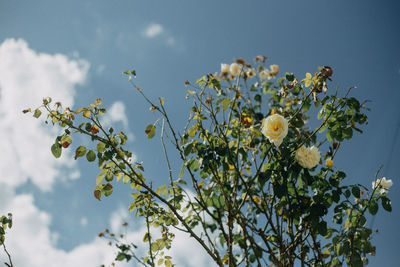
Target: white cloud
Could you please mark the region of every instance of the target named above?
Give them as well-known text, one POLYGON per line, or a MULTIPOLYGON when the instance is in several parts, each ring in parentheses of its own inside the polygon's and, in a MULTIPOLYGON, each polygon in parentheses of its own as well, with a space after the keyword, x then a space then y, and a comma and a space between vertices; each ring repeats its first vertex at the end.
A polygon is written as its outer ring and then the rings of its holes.
MULTIPOLYGON (((69 267, 73 266, 75 267, 98 266, 102 264, 111 263, 115 257, 115 251, 108 246, 106 241, 97 237, 88 243, 79 245, 70 251, 63 250, 56 247, 57 234, 50 231, 51 216, 47 213, 40 210, 35 206, 33 196, 28 194, 14 195, 11 187, 0 187, 0 197, 8 200, 0 203, 0 209, 1 215, 11 210, 13 214, 13 227, 6 233, 6 244, 7 248, 11 254, 14 266, 22 266, 39 267, 46 266, 69 267)), ((5 261, 5 254, 1 253, 0 260, 5 261)), ((129 266, 124 264, 116 266, 129 266)))
POLYGON ((172 33, 162 25, 157 23, 152 23, 150 24, 144 28, 143 32, 143 36, 149 39, 155 39, 157 36, 157 43, 159 43, 170 47, 178 50, 183 51, 185 50, 185 46, 183 45, 182 41, 178 41, 172 33))
POLYGON ((162 24, 152 23, 145 29, 144 34, 147 38, 153 38, 161 34, 164 30, 162 24))
POLYGON ((122 123, 124 128, 128 130, 128 120, 125 111, 125 107, 124 103, 120 101, 115 101, 112 105, 107 111, 106 115, 102 118, 102 123, 105 125, 110 125, 115 122, 120 122, 122 123))
MULTIPOLYGON (((89 63, 78 58, 70 59, 61 54, 52 55, 34 52, 24 40, 9 39, 0 44, 0 130, 0 149, 3 155, 0 165, 0 215, 12 212, 14 225, 7 233, 6 242, 15 266, 28 266, 32 267, 53 266, 63 267, 98 266, 102 264, 109 264, 115 259, 115 251, 108 246, 106 241, 96 237, 91 241, 67 251, 57 247, 57 241, 60 233, 50 231, 52 215, 36 207, 32 194, 16 194, 15 189, 29 180, 43 191, 50 191, 55 181, 63 177, 63 167, 68 169, 69 179, 76 179, 79 175, 76 163, 69 154, 55 160, 50 152, 50 147, 60 130, 55 127, 46 127, 42 120, 36 120, 29 114, 22 114, 23 109, 40 105, 43 97, 50 96, 57 101, 62 101, 64 106, 73 107, 76 85, 83 84, 87 75, 89 63)), ((195 241, 183 232, 175 232, 176 236, 173 247, 167 254, 175 257, 176 266, 211 266, 206 255, 195 241), (194 256, 193 250, 199 251, 194 256)), ((110 122, 121 122, 126 129, 129 125, 123 102, 117 101, 111 107, 105 118, 110 122)), ((138 224, 128 232, 127 239, 142 245, 141 256, 148 250, 141 240, 146 230, 143 224, 138 224)), ((120 224, 131 216, 125 209, 120 209, 110 217, 110 225, 113 230, 120 230, 120 224)), ((86 216, 79 219, 82 226, 89 225, 86 216)), ((6 261, 4 253, 0 253, 0 261, 6 261)), ((132 264, 120 263, 116 266, 132 266, 132 264)))
POLYGON ((38 107, 42 102, 42 98, 49 96, 55 100, 62 101, 65 106, 73 106, 76 85, 84 83, 89 66, 88 62, 81 60, 69 60, 66 56, 59 54, 52 55, 41 53, 37 53, 28 47, 27 43, 23 40, 8 39, 0 45, 0 126, 1 130, 0 135, 0 149, 4 156, 0 162, 0 182, 16 187, 24 183, 29 179, 44 192, 50 190, 57 177, 62 177, 60 173, 60 167, 72 168, 75 164, 71 157, 63 157, 56 161, 48 150, 59 130, 53 128, 48 130, 43 127, 43 120, 36 120, 29 114, 23 114, 22 110, 28 107, 38 107))

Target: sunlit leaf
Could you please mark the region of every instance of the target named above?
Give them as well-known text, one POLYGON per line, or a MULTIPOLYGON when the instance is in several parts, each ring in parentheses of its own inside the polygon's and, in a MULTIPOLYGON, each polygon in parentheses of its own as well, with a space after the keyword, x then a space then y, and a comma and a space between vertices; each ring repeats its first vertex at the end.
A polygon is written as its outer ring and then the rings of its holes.
POLYGON ((33 117, 38 118, 39 118, 42 113, 40 110, 41 109, 36 109, 34 112, 33 117))
POLYGON ((61 145, 58 143, 56 143, 51 146, 51 151, 53 155, 55 158, 59 158, 61 156, 62 150, 61 145))
POLYGON ((94 161, 96 159, 96 155, 94 151, 91 150, 90 149, 86 155, 87 160, 90 162, 94 161))
POLYGON ((150 139, 154 137, 156 130, 156 129, 155 125, 151 124, 147 126, 145 130, 146 135, 147 133, 147 138, 150 139))
POLYGON ((76 159, 85 155, 86 153, 86 147, 84 146, 79 146, 76 150, 74 159, 76 160, 76 159))

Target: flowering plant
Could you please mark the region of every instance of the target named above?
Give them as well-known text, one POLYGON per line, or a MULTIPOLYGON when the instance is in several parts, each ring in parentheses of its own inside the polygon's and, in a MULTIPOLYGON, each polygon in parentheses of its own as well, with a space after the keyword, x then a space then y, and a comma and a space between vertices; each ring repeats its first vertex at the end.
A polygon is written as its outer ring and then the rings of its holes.
POLYGON ((148 231, 142 240, 149 244, 148 254, 142 257, 134 255, 128 244, 117 243, 119 253, 116 260, 136 259, 144 265, 154 266, 158 263, 172 266, 173 258, 166 256, 175 236, 169 230, 175 228, 186 233, 197 242, 217 265, 242 266, 294 266, 299 263, 303 266, 363 266, 376 251, 371 242, 372 230, 368 228, 366 211, 373 215, 377 213, 379 200, 384 210, 391 211, 391 204, 387 192, 392 183, 383 178, 374 182, 372 192, 366 186, 343 184, 346 174, 333 164, 333 160, 345 140, 353 138, 353 132, 361 132, 360 125, 367 123, 367 117, 363 112, 365 105, 349 95, 350 88, 342 98, 337 94, 329 95, 328 84, 334 72, 329 66, 321 67, 314 75, 307 73, 305 78, 299 81, 294 74, 288 73, 274 81, 281 69, 276 65, 265 66, 266 57, 257 56, 252 65, 241 58, 230 64, 221 64, 221 74, 206 74, 193 84, 186 82, 188 96, 193 102, 187 125, 180 134, 172 125, 162 97, 157 104, 147 98, 143 90, 134 83, 135 70, 126 72, 132 84, 150 105, 152 111, 160 114, 160 119, 146 127, 145 132, 148 138, 154 138, 157 129, 161 129, 161 145, 169 171, 168 180, 161 187, 154 189, 151 180, 145 179, 144 164, 128 161, 132 154, 124 148, 127 138, 123 132, 116 133, 113 128, 105 129, 100 118, 106 111, 99 99, 92 105, 75 110, 51 104, 51 98, 44 99, 43 105, 33 112, 35 117, 39 117, 44 109, 52 123, 64 127, 64 132, 56 138, 51 150, 56 158, 72 144, 72 136, 77 133, 89 136, 95 144, 89 149, 82 145, 75 147, 75 158, 85 157, 89 161, 98 161, 99 170, 93 195, 98 199, 112 194, 115 183, 121 180, 132 187, 132 201, 128 209, 145 220, 148 231), (171 166, 164 140, 167 133, 182 162, 181 170, 175 173, 171 166), (316 109, 319 125, 314 129, 310 128, 309 121, 316 109), (322 159, 326 159, 326 166, 320 163, 322 159), (159 238, 152 234, 159 230, 159 238))

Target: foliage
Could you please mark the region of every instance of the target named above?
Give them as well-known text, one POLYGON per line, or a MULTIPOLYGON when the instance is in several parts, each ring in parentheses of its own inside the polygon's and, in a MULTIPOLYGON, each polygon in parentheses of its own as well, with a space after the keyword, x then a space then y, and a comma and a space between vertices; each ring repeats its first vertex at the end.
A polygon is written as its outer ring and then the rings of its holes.
POLYGON ((6 246, 5 245, 5 236, 6 232, 5 232, 7 228, 11 229, 12 225, 12 214, 8 212, 7 216, 4 215, 0 217, 0 224, 1 222, 0 229, 0 245, 2 245, 4 250, 8 257, 9 263, 5 262, 5 265, 9 267, 12 267, 13 265, 11 258, 11 256, 7 250, 6 246))
MULTIPOLYGON (((354 132, 362 132, 359 125, 366 124, 365 105, 349 95, 351 87, 342 98, 337 91, 332 93, 328 88, 333 72, 329 66, 322 67, 314 74, 308 73, 301 81, 290 72, 275 80, 280 68, 276 65, 265 66, 266 57, 258 56, 252 66, 241 58, 230 65, 222 64, 220 75, 207 74, 192 84, 186 82, 188 99, 193 101, 187 124, 181 133, 173 127, 165 107, 163 98, 156 104, 146 97, 142 89, 134 84, 132 78, 137 76, 134 70, 125 72, 132 84, 150 105, 152 111, 160 114, 160 119, 145 128, 145 134, 152 139, 160 128, 161 144, 169 170, 168 175, 169 182, 156 189, 146 177, 143 164, 131 161, 132 153, 124 148, 128 137, 122 132, 115 132, 113 128, 105 129, 100 119, 106 112, 100 99, 87 107, 72 110, 58 102, 53 107, 51 98, 44 98, 42 106, 32 112, 38 118, 44 109, 47 114, 47 120, 65 129, 56 139, 50 150, 57 159, 71 144, 74 133, 88 136, 93 143, 87 147, 80 144, 75 150, 75 158, 85 158, 90 162, 96 161, 100 170, 94 190, 95 199, 113 194, 113 183, 121 181, 132 188, 132 201, 128 209, 145 220, 148 229, 142 240, 149 245, 148 255, 141 257, 135 256, 134 247, 115 238, 118 249, 117 261, 135 259, 144 265, 159 265, 172 266, 172 260, 166 253, 173 244, 172 228, 185 232, 200 244, 204 250, 217 265, 240 266, 293 266, 299 263, 303 266, 363 266, 368 261, 367 256, 375 254, 375 248, 371 243, 372 230, 367 227, 367 211, 372 215, 376 214, 380 204, 386 211, 392 211, 386 188, 377 178, 372 190, 360 184, 347 185, 345 172, 334 166, 333 160, 343 142, 352 138, 354 132), (168 138, 178 153, 183 164, 179 174, 172 170, 164 138, 168 138), (321 165, 321 150, 326 164, 321 165)), ((116 238, 114 233, 102 232, 102 236, 116 238)))

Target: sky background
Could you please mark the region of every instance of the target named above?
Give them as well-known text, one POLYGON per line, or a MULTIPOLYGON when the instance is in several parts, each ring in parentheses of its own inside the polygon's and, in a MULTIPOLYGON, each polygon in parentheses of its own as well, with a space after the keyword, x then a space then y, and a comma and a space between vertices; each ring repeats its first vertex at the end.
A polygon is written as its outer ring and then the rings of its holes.
MULTIPOLYGON (((13 212, 15 225, 7 236, 7 242, 16 266, 97 266, 110 263, 114 256, 105 243, 95 236, 107 226, 118 232, 121 221, 129 220, 133 223, 128 236, 139 241, 145 230, 140 222, 133 220, 127 209, 130 202, 129 188, 117 184, 113 196, 98 202, 92 194, 98 169, 95 165, 73 160, 70 153, 55 161, 49 148, 60 131, 21 113, 23 109, 40 105, 42 98, 48 96, 75 108, 88 105, 101 97, 109 110, 106 120, 131 136, 128 146, 139 161, 143 161, 147 178, 163 183, 167 172, 159 141, 146 139, 144 127, 157 119, 121 72, 134 68, 137 72, 136 82, 150 98, 164 97, 167 108, 177 128, 185 124, 189 103, 185 99, 184 80, 194 81, 206 73, 219 71, 221 63, 231 63, 234 58, 242 57, 249 60, 260 54, 267 55, 269 64, 279 64, 282 73, 292 72, 301 79, 308 72, 315 72, 318 66, 329 65, 335 70, 330 88, 338 87, 342 95, 352 86, 358 86, 350 93, 361 100, 370 100, 369 124, 363 128, 364 134, 356 134, 351 141, 346 141, 335 160, 335 166, 348 172, 348 183, 360 183, 369 187, 379 166, 384 165, 381 174, 394 182, 389 194, 392 200, 393 211, 390 215, 382 209, 367 223, 380 231, 372 237, 378 254, 370 260, 370 266, 398 266, 400 206, 399 165, 400 92, 399 1, 316 1, 263 1, 259 0, 243 1, 152 1, 113 0, 109 1, 22 1, 0 0, 0 149, 3 153, 0 162, 0 212, 13 212)), ((177 266, 208 266, 206 255, 190 252, 199 250, 180 234, 172 254, 177 260, 177 266)), ((180 162, 172 162, 175 170, 180 168, 180 162)), ((74 144, 87 141, 78 137, 74 144)))

